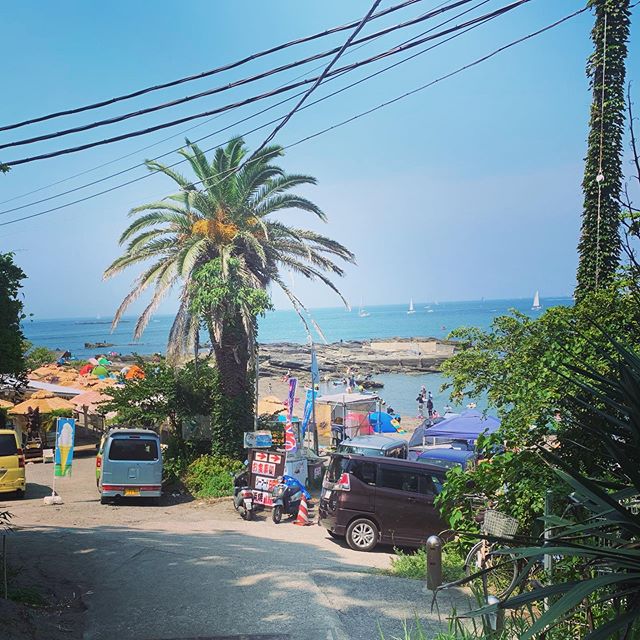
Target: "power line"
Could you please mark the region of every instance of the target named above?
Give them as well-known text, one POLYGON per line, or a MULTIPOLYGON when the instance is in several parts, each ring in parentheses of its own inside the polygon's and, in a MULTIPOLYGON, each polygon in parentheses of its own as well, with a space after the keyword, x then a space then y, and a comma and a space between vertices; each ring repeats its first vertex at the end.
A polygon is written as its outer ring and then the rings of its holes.
MULTIPOLYGON (((86 150, 92 148, 140 136, 196 119, 220 113, 278 95, 316 81, 318 78, 309 78, 232 103, 217 108, 213 110, 187 116, 132 132, 80 145, 38 155, 5 162, 6 165, 15 166, 86 150)), ((413 48, 426 42, 449 34, 490 18, 498 16, 532 0, 518 0, 511 4, 494 11, 433 35, 394 47, 384 52, 360 61, 335 69, 327 74, 327 78, 342 74, 360 67, 413 48)))
MULTIPOLYGON (((355 29, 322 72, 317 78, 314 83, 304 94, 289 113, 279 122, 273 130, 257 148, 252 155, 254 156, 264 149, 267 145, 288 122, 304 103, 307 99, 317 88, 328 75, 335 64, 369 20, 379 5, 382 0, 374 0, 373 4, 355 29)), ((240 165, 239 169, 245 165, 246 161, 240 165)))
MULTIPOLYGON (((305 109, 345 91, 434 49, 480 26, 485 23, 478 22, 464 30, 460 31, 437 43, 419 51, 341 88, 301 108, 305 109)), ((127 168, 85 184, 39 200, 5 210, 0 211, 0 215, 4 215, 46 202, 84 189, 106 181, 145 165, 142 163, 138 163, 127 168)), ((196 139, 192 142, 197 143, 223 132, 292 100, 301 95, 305 92, 299 92, 251 115, 218 130, 196 139)), ((407 41, 410 42, 431 31, 435 30, 491 1, 492 0, 481 0, 479 3, 448 19, 407 41)), ((154 170, 144 175, 116 186, 112 189, 119 188, 147 178, 160 171, 154 170)), ((277 118, 241 135, 247 135, 278 122, 280 118, 277 118)), ((150 160, 158 160, 180 150, 184 145, 159 155, 150 160)), ((186 161, 186 159, 181 159, 168 166, 171 168, 186 161)), ((223 145, 218 145, 204 151, 208 152, 223 145)), ((330 79, 335 79, 340 76, 336 76, 330 79)))
MULTIPOLYGON (((356 27, 359 21, 357 20, 352 22, 278 45, 251 55, 239 60, 201 73, 183 77, 175 80, 151 86, 105 100, 83 106, 60 111, 0 127, 0 131, 10 130, 59 117, 83 112, 114 104, 118 102, 141 96, 148 93, 175 86, 195 80, 200 79, 233 69, 260 58, 283 50, 296 45, 305 43, 356 27)), ((408 0, 372 15, 370 20, 374 20, 422 1, 423 0, 408 0)))
MULTIPOLYGON (((0 150, 58 138, 113 124, 190 102, 205 97, 220 93, 264 79, 290 69, 339 53, 344 52, 340 46, 331 49, 251 76, 191 95, 123 114, 66 129, 0 144, 0 150)), ((473 0, 459 0, 445 7, 433 10, 415 18, 368 35, 354 42, 350 38, 348 46, 361 44, 382 37, 398 30, 413 26, 440 14, 452 10, 473 0)))
MULTIPOLYGON (((284 149, 289 149, 345 125, 424 90, 492 58, 502 52, 554 28, 587 11, 590 7, 584 7, 547 26, 511 42, 474 61, 419 87, 404 93, 394 98, 331 126, 316 132, 284 147, 284 149)), ((51 209, 21 217, 7 222, 0 223, 0 227, 38 217, 62 209, 100 194, 95 194, 79 201, 70 203, 51 209)), ((193 182, 193 185, 201 184, 206 181, 193 182)), ((225 179, 224 176, 220 182, 225 179)))

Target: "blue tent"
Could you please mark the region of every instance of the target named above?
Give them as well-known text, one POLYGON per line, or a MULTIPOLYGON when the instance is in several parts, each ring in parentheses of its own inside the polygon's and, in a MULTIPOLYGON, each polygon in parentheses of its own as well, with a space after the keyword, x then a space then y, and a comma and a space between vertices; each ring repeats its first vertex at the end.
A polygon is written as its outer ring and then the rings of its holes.
POLYGON ((455 440, 460 440, 475 441, 481 433, 491 434, 497 430, 502 422, 499 419, 492 416, 484 416, 480 411, 474 410, 467 410, 457 416, 446 419, 434 426, 426 429, 424 433, 425 437, 430 438, 443 438, 455 440))
POLYGON ((392 425, 391 423, 395 416, 392 416, 385 412, 373 412, 368 415, 369 422, 375 433, 397 433, 397 428, 392 425))
POLYGON ((426 419, 416 428, 409 441, 409 447, 417 447, 423 445, 423 438, 425 438, 429 435, 428 431, 435 425, 444 421, 445 417, 440 417, 433 419, 426 419))

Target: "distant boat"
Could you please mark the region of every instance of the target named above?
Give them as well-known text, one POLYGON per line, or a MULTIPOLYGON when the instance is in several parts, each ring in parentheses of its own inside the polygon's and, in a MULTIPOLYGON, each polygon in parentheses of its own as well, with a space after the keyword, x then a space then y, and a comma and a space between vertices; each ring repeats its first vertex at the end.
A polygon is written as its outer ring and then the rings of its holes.
POLYGON ((532 310, 536 311, 541 309, 542 308, 540 302, 539 296, 539 292, 540 291, 536 290, 533 301, 532 310))
POLYGON ((358 316, 362 318, 371 316, 370 315, 370 313, 366 311, 363 306, 362 300, 361 298, 358 314, 358 316))
POLYGON ((415 313, 414 304, 413 306, 413 301, 411 298, 409 308, 407 312, 407 314, 413 314, 415 313))

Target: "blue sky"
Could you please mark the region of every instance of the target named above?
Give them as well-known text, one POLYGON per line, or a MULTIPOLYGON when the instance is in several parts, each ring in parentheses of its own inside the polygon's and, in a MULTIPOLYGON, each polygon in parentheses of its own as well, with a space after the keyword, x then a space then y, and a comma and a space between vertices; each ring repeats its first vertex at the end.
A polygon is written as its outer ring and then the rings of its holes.
MULTIPOLYGON (((581 204, 581 181, 590 99, 584 68, 590 45, 591 14, 586 14, 401 102, 290 150, 282 163, 287 170, 315 175, 320 183, 304 192, 326 211, 330 223, 324 226, 300 213, 287 213, 282 219, 318 229, 347 244, 357 255, 358 267, 349 267, 340 287, 355 305, 404 302, 529 296, 536 288, 546 297, 573 291, 581 204)), ((359 18, 370 6, 369 0, 311 2, 287 1, 187 2, 44 3, 27 0, 0 6, 4 59, 0 124, 114 96, 144 86, 209 69, 267 47, 359 18)), ((101 272, 120 253, 117 241, 132 206, 167 195, 173 188, 169 180, 155 176, 108 194, 34 220, 0 228, 0 250, 12 250, 29 277, 25 287, 27 309, 38 317, 112 315, 136 274, 135 270, 103 283, 101 272)), ((431 80, 582 7, 582 0, 533 0, 515 11, 355 88, 296 115, 277 139, 285 145, 431 80)), ((130 157, 23 199, 0 205, 0 211, 75 187, 179 146, 187 134, 192 140, 228 125, 258 109, 246 107, 209 122, 200 121, 77 154, 17 167, 0 180, 0 200, 5 200, 132 153, 130 157), (145 151, 140 148, 176 136, 145 151)), ((341 43, 345 33, 266 58, 234 71, 82 115, 0 134, 3 142, 105 117, 210 88, 341 43)), ((3 160, 113 135, 207 109, 277 86, 305 72, 310 75, 315 63, 235 91, 63 139, 0 152, 3 160)), ((390 35, 344 57, 345 63, 393 46, 439 21, 390 35)), ((292 286, 311 308, 338 304, 331 292, 295 279, 292 286)), ((368 32, 423 13, 440 2, 428 0, 372 24, 368 32)), ((211 147, 287 111, 284 107, 201 143, 211 147)), ((95 187, 2 217, 0 221, 35 212, 99 190, 95 187)), ((638 24, 633 27, 627 77, 639 81, 638 24)), ((141 167, 99 186, 105 188, 147 172, 141 167)), ((384 62, 349 75, 353 81, 389 63, 384 62)), ((471 15, 478 15, 506 4, 491 0, 471 15)), ((248 145, 258 145, 268 130, 247 136, 248 145)), ((345 78, 318 90, 318 97, 347 82, 345 78)), ((176 307, 174 294, 158 312, 171 313, 176 307)), ((275 305, 286 308, 285 297, 274 291, 275 305)))

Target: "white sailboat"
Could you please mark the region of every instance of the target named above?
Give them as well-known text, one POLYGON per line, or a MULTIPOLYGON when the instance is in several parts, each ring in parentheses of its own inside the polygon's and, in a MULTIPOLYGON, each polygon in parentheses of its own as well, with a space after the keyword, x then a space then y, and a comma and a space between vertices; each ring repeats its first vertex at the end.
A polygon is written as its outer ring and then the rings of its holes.
POLYGON ((371 316, 370 315, 370 314, 363 306, 363 302, 361 297, 360 305, 358 313, 358 316, 362 318, 371 316))
POLYGON ((411 298, 409 308, 407 312, 407 314, 413 314, 415 313, 414 304, 413 306, 413 301, 411 298))
POLYGON ((536 290, 533 301, 532 310, 536 311, 541 309, 542 308, 540 302, 539 296, 539 292, 540 291, 536 290))

